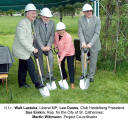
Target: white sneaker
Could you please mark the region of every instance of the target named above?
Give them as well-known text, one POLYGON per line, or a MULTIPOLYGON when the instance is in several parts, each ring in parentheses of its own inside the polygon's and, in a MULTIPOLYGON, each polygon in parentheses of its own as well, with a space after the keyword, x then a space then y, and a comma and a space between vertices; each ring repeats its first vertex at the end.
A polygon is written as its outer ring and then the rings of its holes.
POLYGON ((64 89, 67 89, 65 90, 69 89, 69 87, 67 81, 68 80, 63 80, 63 85, 64 89))
POLYGON ((50 93, 47 87, 42 87, 44 88, 39 88, 40 93, 43 97, 47 97, 50 96, 50 93))
POLYGON ((90 79, 87 78, 85 82, 85 89, 88 89, 90 85, 90 79))
POLYGON ((64 89, 63 80, 59 80, 61 81, 58 81, 58 83, 61 89, 64 89))
POLYGON ((80 84, 80 89, 84 90, 85 88, 85 81, 86 80, 82 79, 81 78, 80 82, 79 86, 80 84))
POLYGON ((51 86, 52 91, 53 90, 57 89, 57 87, 55 81, 52 81, 51 86))

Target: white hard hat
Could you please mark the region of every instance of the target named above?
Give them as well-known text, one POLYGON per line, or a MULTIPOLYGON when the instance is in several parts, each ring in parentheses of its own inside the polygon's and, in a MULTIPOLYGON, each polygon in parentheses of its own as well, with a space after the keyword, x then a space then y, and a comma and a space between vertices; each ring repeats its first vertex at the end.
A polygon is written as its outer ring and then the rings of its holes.
POLYGON ((52 17, 53 16, 49 8, 43 8, 40 13, 41 16, 50 17, 52 17))
POLYGON ((56 29, 57 30, 61 30, 66 29, 66 27, 64 23, 63 22, 59 22, 58 24, 57 22, 56 29))
POLYGON ((30 3, 25 6, 25 11, 24 9, 25 12, 33 10, 37 11, 36 10, 36 6, 35 8, 34 4, 30 3))
POLYGON ((82 11, 84 12, 85 11, 93 10, 92 6, 89 4, 85 4, 83 7, 82 11))

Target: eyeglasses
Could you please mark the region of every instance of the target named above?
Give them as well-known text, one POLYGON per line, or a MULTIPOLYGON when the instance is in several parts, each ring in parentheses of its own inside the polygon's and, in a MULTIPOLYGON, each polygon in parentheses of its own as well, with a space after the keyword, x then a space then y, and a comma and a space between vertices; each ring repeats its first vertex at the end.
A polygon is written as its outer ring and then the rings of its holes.
POLYGON ((92 10, 87 10, 89 11, 84 11, 87 12, 92 12, 92 10))

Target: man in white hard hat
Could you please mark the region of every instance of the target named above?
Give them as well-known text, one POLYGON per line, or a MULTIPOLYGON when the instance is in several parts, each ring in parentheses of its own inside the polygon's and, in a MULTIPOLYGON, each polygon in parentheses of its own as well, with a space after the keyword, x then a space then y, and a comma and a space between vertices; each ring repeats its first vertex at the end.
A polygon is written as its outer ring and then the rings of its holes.
POLYGON ((26 83, 26 80, 27 72, 29 72, 30 77, 32 81, 35 85, 35 87, 39 89, 44 87, 44 85, 38 80, 37 75, 35 71, 35 68, 34 63, 31 56, 32 53, 38 53, 38 49, 34 48, 33 43, 33 37, 31 24, 36 18, 36 7, 32 4, 27 4, 25 8, 25 18, 22 19, 18 24, 16 28, 15 41, 14 39, 13 48, 13 52, 14 56, 18 58, 19 60, 18 75, 18 79, 19 87, 23 87, 27 88, 31 87, 26 83))
POLYGON ((100 33, 101 25, 100 18, 93 15, 93 9, 91 5, 89 4, 85 4, 83 7, 83 12, 84 16, 80 17, 79 22, 79 28, 78 32, 80 40, 81 46, 81 55, 82 71, 82 76, 79 78, 82 79, 85 77, 84 74, 85 70, 86 71, 84 68, 84 48, 86 48, 90 50, 90 60, 89 72, 88 76, 86 72, 86 76, 88 78, 90 82, 93 82, 94 81, 94 77, 96 68, 97 59, 99 50, 101 49, 101 45, 99 37, 100 33))
MULTIPOLYGON (((54 22, 51 20, 50 19, 52 16, 52 14, 49 8, 43 8, 40 13, 40 18, 35 21, 35 25, 36 37, 37 42, 42 51, 43 54, 47 56, 48 56, 48 58, 50 65, 50 72, 51 80, 53 81, 56 79, 53 76, 53 55, 51 49, 54 39, 54 22)), ((41 55, 40 60, 40 61, 42 60, 41 55)))

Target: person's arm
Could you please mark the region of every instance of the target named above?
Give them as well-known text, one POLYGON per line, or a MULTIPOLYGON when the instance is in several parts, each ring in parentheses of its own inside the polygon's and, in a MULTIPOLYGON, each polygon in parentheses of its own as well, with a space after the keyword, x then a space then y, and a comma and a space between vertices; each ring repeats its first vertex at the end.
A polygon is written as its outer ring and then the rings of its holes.
POLYGON ((49 40, 47 45, 48 47, 49 45, 50 49, 54 41, 55 28, 54 22, 53 24, 52 31, 51 32, 49 40))
POLYGON ((59 61, 61 62, 64 58, 69 52, 71 49, 70 49, 72 45, 72 37, 69 35, 65 37, 64 48, 64 50, 60 57, 59 61))
POLYGON ((36 39, 39 46, 41 48, 45 47, 45 46, 42 41, 40 35, 39 26, 40 28, 40 24, 37 20, 35 23, 35 27, 36 39))
POLYGON ((78 35, 80 39, 80 41, 83 47, 83 45, 86 45, 85 39, 83 33, 82 27, 82 23, 80 19, 79 18, 78 29, 78 35))
POLYGON ((28 44, 28 42, 26 38, 27 34, 27 29, 26 31, 27 27, 26 29, 26 24, 22 22, 20 22, 17 27, 16 32, 18 39, 21 45, 28 51, 33 52, 35 48, 34 48, 32 44, 28 44))
POLYGON ((97 39, 98 38, 99 38, 101 26, 101 23, 100 18, 97 18, 96 20, 96 24, 93 38, 92 38, 90 43, 92 47, 94 45, 97 39))

